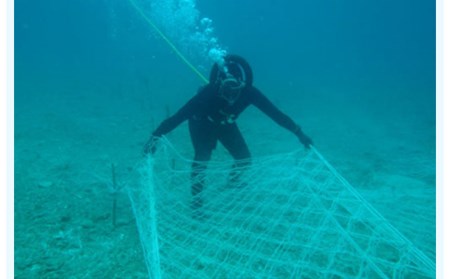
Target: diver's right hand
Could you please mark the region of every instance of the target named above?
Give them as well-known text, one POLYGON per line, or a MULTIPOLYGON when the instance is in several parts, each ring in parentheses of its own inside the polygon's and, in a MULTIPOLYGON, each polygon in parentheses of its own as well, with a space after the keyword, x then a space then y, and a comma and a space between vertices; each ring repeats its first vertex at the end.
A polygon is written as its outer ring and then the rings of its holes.
POLYGON ((155 154, 156 150, 157 140, 158 142, 158 137, 156 137, 152 135, 148 141, 145 144, 143 148, 143 153, 144 155, 153 154, 151 155, 155 154))

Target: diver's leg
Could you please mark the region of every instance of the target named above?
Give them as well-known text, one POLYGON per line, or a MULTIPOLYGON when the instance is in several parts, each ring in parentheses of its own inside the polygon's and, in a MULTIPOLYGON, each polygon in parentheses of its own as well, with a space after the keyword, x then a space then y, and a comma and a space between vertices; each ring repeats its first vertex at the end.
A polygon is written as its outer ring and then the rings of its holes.
POLYGON ((192 196, 192 201, 191 206, 194 211, 200 209, 203 205, 203 200, 201 194, 203 190, 205 181, 204 180, 205 176, 204 176, 208 160, 210 156, 203 154, 205 156, 198 157, 196 156, 195 160, 192 165, 192 170, 191 174, 192 186, 191 190, 192 196))
POLYGON ((236 123, 228 125, 224 125, 218 134, 219 140, 222 144, 229 152, 233 158, 234 158, 235 162, 230 173, 229 183, 234 186, 238 185, 240 176, 243 170, 249 166, 251 162, 251 155, 247 145, 236 123))
POLYGON ((191 206, 194 212, 194 218, 201 214, 197 211, 203 206, 203 201, 200 193, 203 191, 205 175, 205 171, 207 167, 207 163, 211 157, 212 151, 216 146, 217 142, 217 138, 213 125, 209 121, 195 120, 189 120, 189 129, 191 138, 195 153, 192 165, 191 179, 192 183, 191 194, 192 192, 192 202, 191 206))

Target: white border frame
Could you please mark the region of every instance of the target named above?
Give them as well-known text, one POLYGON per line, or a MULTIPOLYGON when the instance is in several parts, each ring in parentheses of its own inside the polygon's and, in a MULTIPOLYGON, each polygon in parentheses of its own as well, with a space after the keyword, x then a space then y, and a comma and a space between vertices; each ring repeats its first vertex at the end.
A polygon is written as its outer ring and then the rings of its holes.
POLYGON ((444 215, 448 218, 450 206, 446 204, 450 199, 448 186, 449 165, 448 167, 449 153, 449 149, 444 145, 450 141, 448 129, 444 124, 449 123, 449 113, 444 110, 450 108, 449 97, 444 94, 449 92, 449 68, 448 50, 446 55, 443 50, 450 48, 448 32, 450 31, 449 19, 445 17, 450 15, 450 4, 444 5, 443 0, 437 0, 436 3, 436 150, 436 211, 436 274, 436 278, 448 278, 450 271, 450 267, 446 265, 445 260, 450 257, 448 235, 450 231, 450 226, 448 221, 444 222, 444 215))
MULTIPOLYGON (((0 41, 5 43, 0 44, 0 126, 1 136, 0 140, 0 197, 0 278, 14 278, 14 145, 14 32, 14 0, 8 0, 0 2, 0 41)), ((436 209, 437 213, 436 234, 436 278, 448 278, 444 275, 450 276, 450 267, 445 265, 444 260, 450 257, 448 234, 450 230, 450 222, 444 222, 444 216, 448 217, 450 206, 444 202, 450 202, 450 189, 444 187, 449 186, 447 182, 450 169, 448 165, 449 151, 443 144, 448 143, 450 139, 448 131, 444 126, 449 123, 449 113, 444 110, 450 107, 449 101, 450 97, 444 95, 445 91, 449 95, 449 59, 444 53, 444 49, 450 49, 448 33, 450 29, 449 20, 445 15, 450 16, 450 4, 444 5, 443 0, 436 0, 436 7, 436 121, 436 146, 437 150, 436 167, 437 174, 436 179, 436 209)))

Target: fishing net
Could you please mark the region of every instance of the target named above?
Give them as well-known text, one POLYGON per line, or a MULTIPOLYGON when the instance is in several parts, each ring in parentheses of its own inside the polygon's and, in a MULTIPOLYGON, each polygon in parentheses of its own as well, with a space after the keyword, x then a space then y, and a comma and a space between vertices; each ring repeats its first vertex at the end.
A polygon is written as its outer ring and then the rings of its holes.
POLYGON ((248 164, 231 172, 240 174, 229 179, 234 161, 211 161, 201 178, 204 182, 204 189, 196 198, 202 199, 204 205, 193 211, 191 188, 192 183, 191 170, 192 162, 180 155, 167 139, 162 139, 157 154, 145 160, 139 168, 139 174, 127 188, 134 212, 150 278, 434 278, 435 267, 433 262, 401 234, 358 194, 314 148, 309 152, 301 150, 286 154, 255 158, 248 164))

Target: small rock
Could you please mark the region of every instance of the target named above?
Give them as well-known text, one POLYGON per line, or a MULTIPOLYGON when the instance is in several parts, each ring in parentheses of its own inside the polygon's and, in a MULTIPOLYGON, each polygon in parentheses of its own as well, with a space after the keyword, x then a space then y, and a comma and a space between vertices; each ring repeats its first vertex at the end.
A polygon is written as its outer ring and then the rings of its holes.
POLYGON ((96 222, 108 220, 110 218, 110 214, 106 213, 108 214, 104 214, 95 216, 92 217, 92 221, 96 222))
POLYGON ((53 186, 55 184, 51 181, 42 181, 38 183, 38 187, 43 188, 49 188, 53 186))
POLYGON ((90 220, 86 220, 82 223, 81 227, 82 225, 82 228, 86 229, 90 229, 95 227, 95 224, 90 220))
POLYGON ((62 222, 65 223, 70 221, 71 219, 71 217, 67 215, 63 216, 60 218, 61 223, 62 222))

